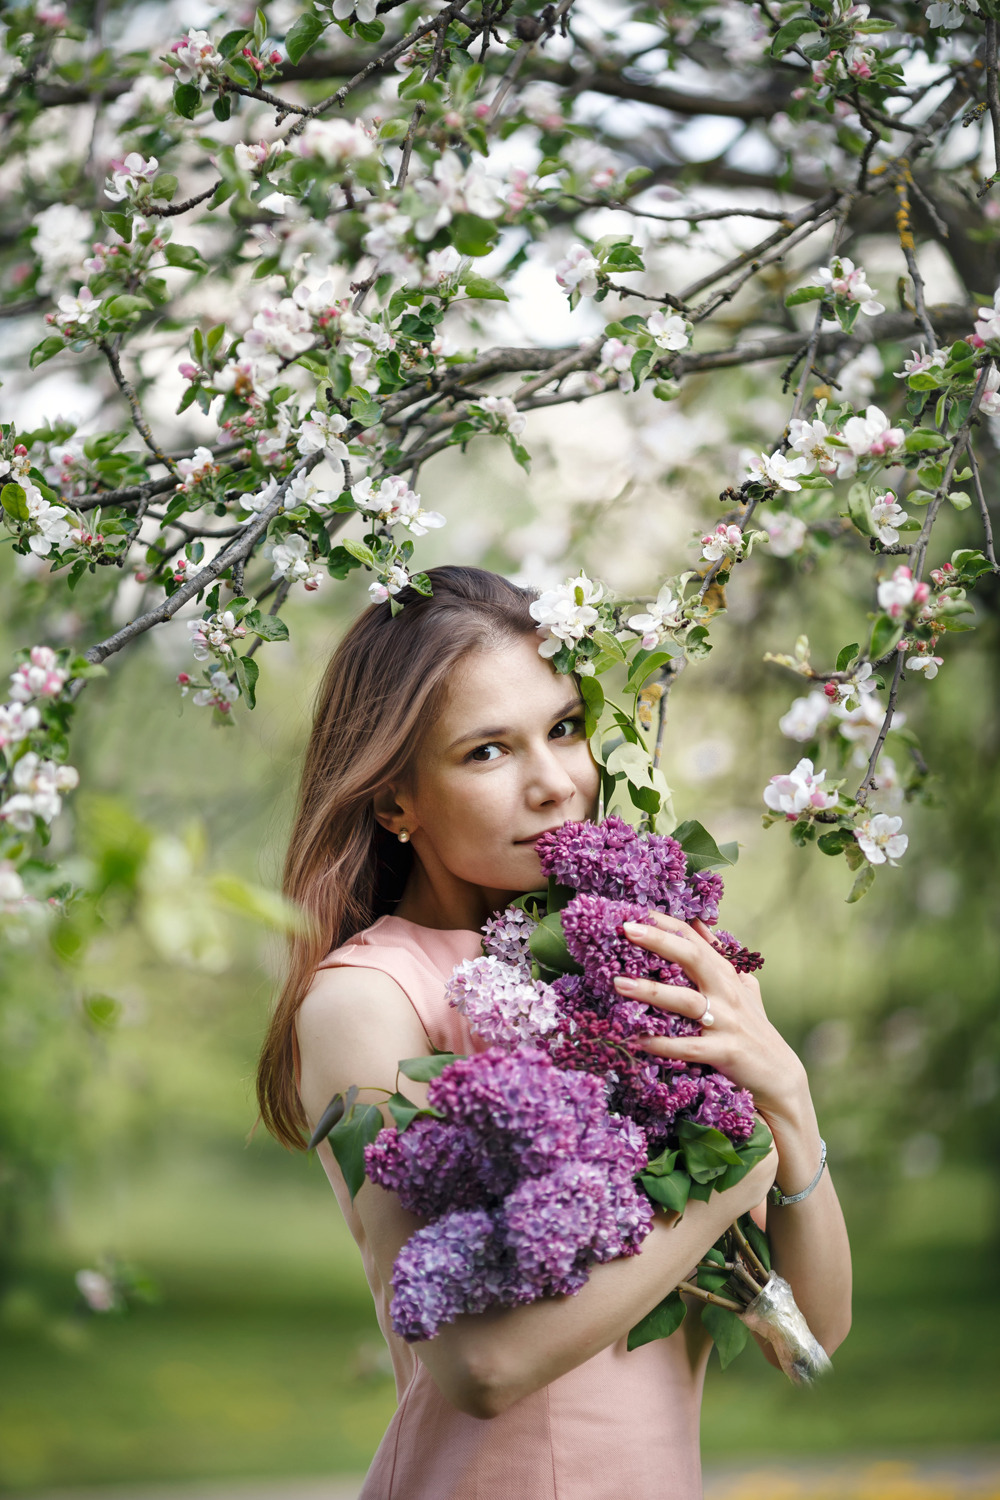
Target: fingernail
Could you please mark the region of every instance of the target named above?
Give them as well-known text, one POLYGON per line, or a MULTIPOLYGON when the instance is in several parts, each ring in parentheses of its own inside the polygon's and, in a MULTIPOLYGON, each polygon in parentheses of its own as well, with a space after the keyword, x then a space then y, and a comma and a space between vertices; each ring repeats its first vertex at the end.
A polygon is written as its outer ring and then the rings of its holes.
POLYGON ((615 976, 614 982, 615 988, 624 992, 634 992, 638 987, 638 982, 633 978, 623 975, 615 976))
POLYGON ((631 937, 642 935, 644 932, 647 924, 627 921, 623 925, 623 929, 626 934, 631 937))

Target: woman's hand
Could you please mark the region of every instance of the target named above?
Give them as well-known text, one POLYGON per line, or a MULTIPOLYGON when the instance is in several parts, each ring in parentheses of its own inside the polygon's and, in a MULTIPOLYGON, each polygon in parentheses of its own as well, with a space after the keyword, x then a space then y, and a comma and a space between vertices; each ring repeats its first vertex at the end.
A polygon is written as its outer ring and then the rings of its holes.
POLYGON ((655 1056, 711 1066, 753 1094, 756 1107, 770 1124, 808 1097, 808 1084, 802 1062, 766 1016, 756 977, 739 973, 715 947, 711 930, 699 920, 692 925, 658 912, 651 913, 649 923, 627 923, 624 930, 630 942, 680 966, 698 988, 694 990, 646 979, 617 978, 614 985, 621 997, 636 1000, 700 1022, 707 1011, 712 1020, 699 1037, 641 1037, 638 1043, 655 1056))

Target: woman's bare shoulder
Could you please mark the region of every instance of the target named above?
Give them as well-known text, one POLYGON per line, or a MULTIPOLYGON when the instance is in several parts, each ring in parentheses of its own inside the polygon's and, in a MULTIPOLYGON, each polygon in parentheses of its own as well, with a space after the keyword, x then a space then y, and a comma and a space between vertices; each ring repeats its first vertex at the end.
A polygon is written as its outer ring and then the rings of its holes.
POLYGON ((303 1101, 308 1109, 320 1099, 322 1108, 333 1092, 356 1082, 391 1084, 399 1058, 420 1055, 430 1050, 424 1030, 403 989, 389 974, 365 967, 339 966, 318 971, 298 1011, 295 1022, 301 1060, 303 1101))

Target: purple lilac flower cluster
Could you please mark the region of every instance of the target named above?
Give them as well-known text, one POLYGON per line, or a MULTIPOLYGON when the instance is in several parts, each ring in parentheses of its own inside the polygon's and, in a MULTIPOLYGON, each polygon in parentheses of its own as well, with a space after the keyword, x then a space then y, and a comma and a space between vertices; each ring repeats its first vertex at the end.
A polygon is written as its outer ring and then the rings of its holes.
POLYGON ((530 977, 530 967, 505 961, 492 954, 484 958, 464 961, 455 968, 445 991, 450 1004, 466 1017, 472 1030, 489 1045, 512 1046, 524 1041, 532 1041, 554 1030, 560 1014, 559 997, 550 986, 530 977))
POLYGON ((705 871, 688 876, 685 853, 678 842, 668 836, 640 833, 619 817, 613 814, 598 824, 589 821, 568 823, 536 840, 536 847, 544 875, 573 890, 662 909, 679 920, 692 921, 698 918, 712 925, 716 921, 723 888, 720 876, 705 871))
POLYGON ((608 1117, 603 1082, 587 1072, 562 1070, 539 1048, 523 1045, 510 1052, 494 1049, 451 1063, 429 1087, 428 1097, 439 1118, 419 1117, 404 1131, 384 1129, 364 1154, 370 1179, 399 1194, 403 1207, 432 1221, 413 1235, 398 1256, 393 1275, 392 1321, 397 1333, 409 1341, 432 1338, 442 1324, 492 1305, 516 1305, 547 1295, 574 1293, 585 1283, 590 1265, 637 1252, 652 1223, 652 1207, 632 1180, 648 1161, 645 1134, 632 1120, 608 1117))
POLYGON ((536 925, 523 910, 515 907, 508 907, 487 920, 483 928, 484 935, 483 947, 486 954, 530 973, 531 959, 529 944, 530 935, 536 925))

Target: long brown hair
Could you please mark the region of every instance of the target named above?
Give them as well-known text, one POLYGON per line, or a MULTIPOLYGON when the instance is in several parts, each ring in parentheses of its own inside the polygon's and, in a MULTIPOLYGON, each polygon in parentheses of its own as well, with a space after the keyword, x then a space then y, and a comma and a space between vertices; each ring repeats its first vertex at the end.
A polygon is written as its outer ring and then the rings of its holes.
POLYGON ((405 777, 426 728, 441 705, 452 668, 468 653, 536 630, 527 608, 535 595, 492 573, 474 568, 445 566, 428 570, 433 592, 428 598, 407 587, 397 596, 404 609, 393 616, 388 601, 368 608, 349 629, 329 664, 319 693, 300 786, 297 813, 285 862, 283 891, 309 919, 302 930, 291 934, 287 977, 272 1016, 259 1060, 256 1090, 261 1117, 269 1131, 288 1148, 303 1149, 308 1131, 293 1077, 293 1028, 296 1013, 321 958, 394 907, 402 894, 412 861, 412 850, 381 828, 374 818, 373 798, 382 785, 405 777))

